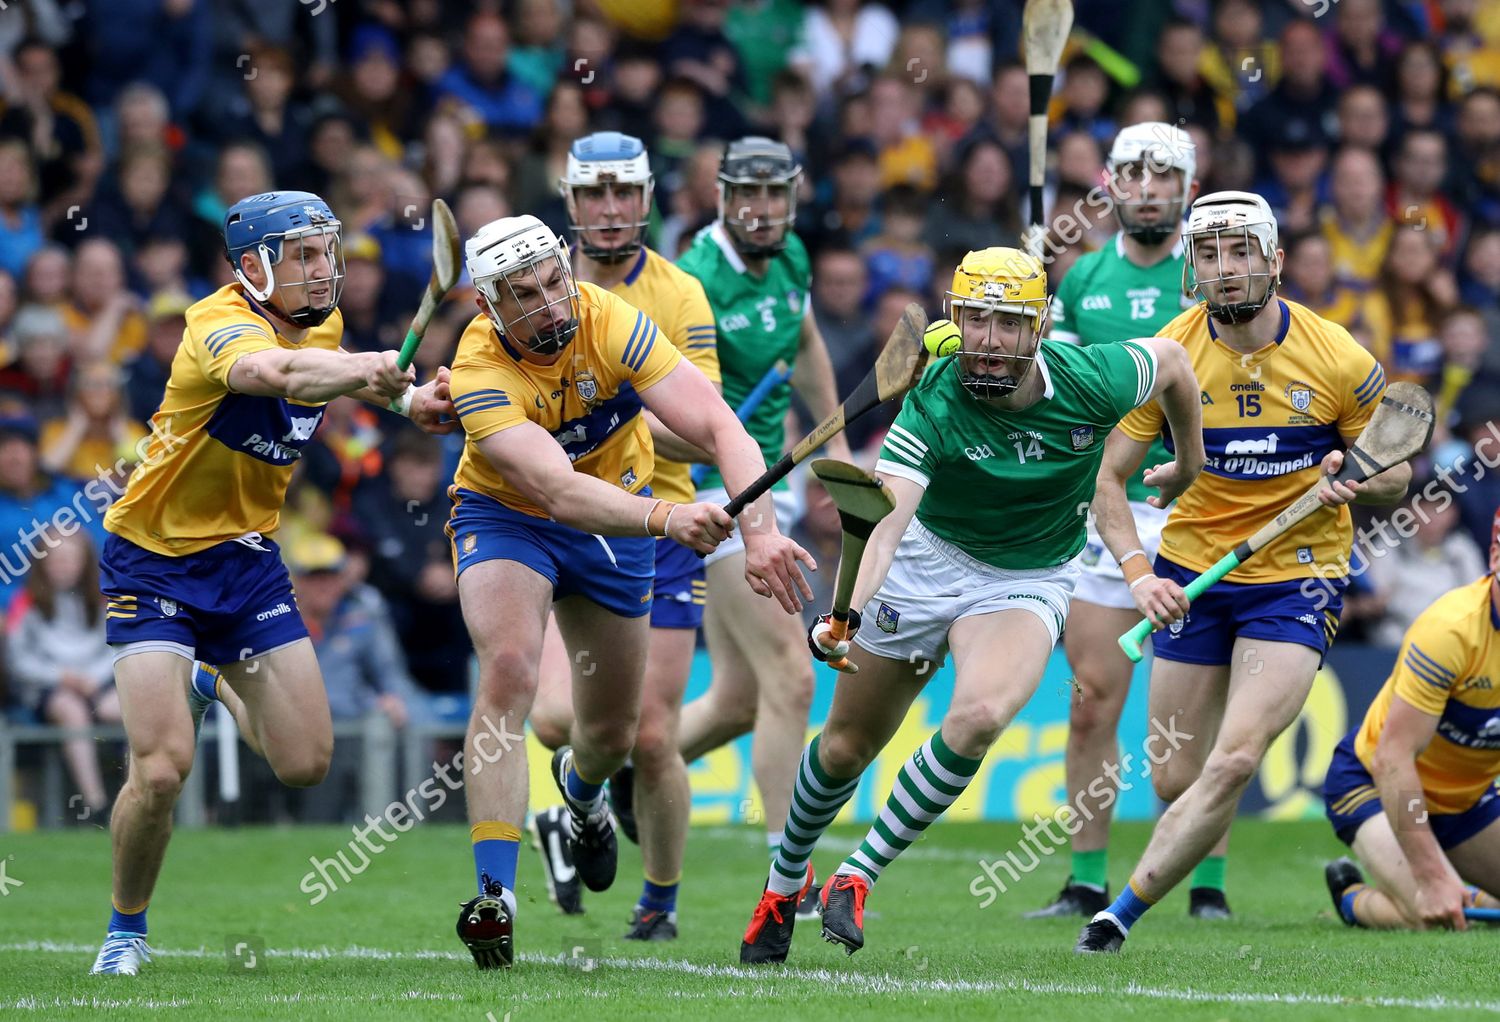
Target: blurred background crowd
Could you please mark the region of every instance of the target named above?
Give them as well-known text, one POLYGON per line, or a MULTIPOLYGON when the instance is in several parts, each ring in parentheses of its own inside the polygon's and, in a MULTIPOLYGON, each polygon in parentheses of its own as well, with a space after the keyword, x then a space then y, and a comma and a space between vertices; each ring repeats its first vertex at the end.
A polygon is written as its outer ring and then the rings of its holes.
MULTIPOLYGON (((755 131, 787 141, 805 167, 795 224, 813 256, 813 308, 847 393, 909 300, 938 313, 952 267, 967 249, 1018 243, 1027 160, 1028 81, 1019 57, 1020 0, 822 0, 27 0, 0 11, 0 602, 7 619, 6 695, 12 717, 81 723, 115 714, 96 578, 101 511, 135 463, 182 334, 186 306, 230 280, 219 227, 228 204, 274 187, 318 191, 343 221, 349 275, 341 302, 347 349, 395 347, 428 275, 430 199, 445 197, 466 236, 492 218, 527 211, 566 231, 557 182, 571 141, 593 129, 622 129, 647 142, 656 179, 651 243, 673 257, 716 215, 716 170, 724 141, 755 131), (52 521, 71 553, 30 563, 46 547, 32 525, 52 521)), ((1054 217, 1053 288, 1079 253, 1106 243, 1116 222, 1098 196, 1105 153, 1118 126, 1151 119, 1182 123, 1195 139, 1201 190, 1257 190, 1276 208, 1287 258, 1282 293, 1343 324, 1384 363, 1388 378, 1420 381, 1439 395, 1443 420, 1413 496, 1414 537, 1361 558, 1344 636, 1391 643, 1437 593, 1479 575, 1500 481, 1500 145, 1500 4, 1459 0, 1075 0, 1076 23, 1052 103, 1048 206, 1054 217), (1447 500, 1419 496, 1437 469, 1451 472, 1447 500)), ((337 716, 384 712, 395 722, 442 711, 436 695, 467 692, 467 650, 443 527, 456 448, 367 405, 337 400, 296 476, 282 536, 304 614, 324 657, 337 716)), ((462 284, 434 325, 420 357, 424 371, 447 361, 474 305, 462 284)), ((826 502, 810 494, 799 536, 824 562, 837 560, 837 524, 826 502)), ((857 448, 879 442, 879 426, 855 431, 857 448)))

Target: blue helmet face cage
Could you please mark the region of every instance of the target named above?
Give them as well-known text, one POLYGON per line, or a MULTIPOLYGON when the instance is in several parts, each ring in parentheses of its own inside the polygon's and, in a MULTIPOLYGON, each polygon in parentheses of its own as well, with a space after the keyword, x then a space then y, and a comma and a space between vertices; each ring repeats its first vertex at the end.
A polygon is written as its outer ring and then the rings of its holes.
POLYGON ((636 257, 645 243, 652 201, 653 181, 649 178, 645 181, 627 181, 603 180, 595 184, 567 183, 563 189, 569 224, 579 248, 589 259, 606 264, 618 264, 636 257), (632 191, 639 195, 639 216, 635 220, 626 219, 612 223, 580 223, 580 193, 595 189, 613 198, 617 204, 623 204, 632 191), (611 232, 633 230, 615 247, 604 247, 590 240, 591 233, 596 239, 611 232))
POLYGON ((345 277, 345 260, 341 240, 341 224, 322 200, 308 193, 270 193, 237 202, 226 218, 226 251, 237 280, 255 300, 266 303, 276 294, 282 300, 270 307, 298 328, 310 328, 323 324, 337 307, 345 277), (277 267, 284 263, 288 242, 296 243, 299 272, 293 280, 278 280, 277 267), (258 256, 266 284, 256 287, 245 274, 239 258, 248 251, 258 256), (320 251, 309 252, 306 240, 320 236, 324 243, 320 251), (327 289, 327 299, 314 302, 312 292, 327 289), (316 264, 320 257, 326 258, 326 272, 316 264))

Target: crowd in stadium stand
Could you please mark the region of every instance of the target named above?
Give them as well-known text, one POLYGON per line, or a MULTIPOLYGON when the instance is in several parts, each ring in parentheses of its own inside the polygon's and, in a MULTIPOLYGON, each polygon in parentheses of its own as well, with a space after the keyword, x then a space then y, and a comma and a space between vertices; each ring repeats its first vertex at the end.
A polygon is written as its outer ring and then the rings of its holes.
MULTIPOLYGON (((907 301, 938 313, 951 268, 968 248, 1016 244, 1022 227, 1029 83, 1018 57, 1021 0, 796 3, 789 0, 404 0, 27 0, 0 12, 0 593, 7 619, 6 691, 12 716, 76 724, 115 716, 94 559, 103 510, 139 457, 192 301, 231 281, 220 226, 230 202, 274 188, 318 191, 342 220, 348 272, 341 303, 347 349, 378 350, 398 345, 428 274, 431 198, 447 199, 465 236, 496 217, 530 211, 562 233, 568 227, 556 184, 571 140, 594 129, 621 129, 647 142, 656 179, 652 244, 673 257, 716 215, 718 156, 725 141, 753 131, 786 140, 805 166, 796 224, 814 259, 813 305, 844 393, 860 378, 907 301), (33 568, 56 534, 75 538, 33 568)), ((1500 239, 1500 5, 1469 0, 1076 0, 1076 25, 1052 104, 1048 208, 1054 212, 1053 288, 1079 252, 1104 244, 1116 227, 1107 209, 1088 201, 1117 127, 1149 119, 1182 122, 1195 140, 1201 190, 1254 189, 1276 209, 1287 259, 1281 293, 1348 327, 1396 380, 1417 380, 1437 394, 1443 419, 1411 493, 1415 535, 1359 554, 1343 635, 1391 643, 1436 594, 1479 575, 1500 483, 1500 239)), ((468 650, 443 527, 461 435, 439 441, 368 405, 335 401, 293 484, 281 537, 316 644, 341 660, 327 675, 336 714, 383 712, 399 725, 438 693, 466 693, 468 650)), ((475 306, 463 281, 431 328, 418 362, 424 374, 447 361, 475 306)), ((810 492, 798 536, 827 564, 836 560, 838 524, 826 499, 810 492)), ((853 430, 855 449, 871 449, 884 427, 881 421, 853 430)))

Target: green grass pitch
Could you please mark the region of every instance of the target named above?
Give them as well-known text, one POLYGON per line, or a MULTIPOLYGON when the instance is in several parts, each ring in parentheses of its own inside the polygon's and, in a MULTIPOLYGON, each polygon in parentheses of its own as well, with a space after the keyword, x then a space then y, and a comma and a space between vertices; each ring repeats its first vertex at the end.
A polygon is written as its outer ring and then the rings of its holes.
MULTIPOLYGON (((701 827, 692 832, 679 918, 683 936, 674 944, 643 947, 619 939, 638 889, 639 853, 622 843, 620 878, 610 893, 587 896, 588 915, 566 919, 548 903, 534 852, 522 850, 516 968, 508 973, 478 973, 453 934, 458 904, 473 893, 472 861, 464 828, 424 825, 401 836, 348 885, 313 907, 299 886, 311 856, 331 857, 349 840, 350 830, 329 827, 182 832, 175 837, 151 913, 151 943, 161 953, 137 978, 87 976, 109 910, 108 838, 100 829, 0 837, 7 886, 0 902, 0 1017, 50 1019, 464 1019, 472 1021, 772 1018, 794 1020, 941 1019, 1252 1019, 1475 1018, 1500 1016, 1500 932, 1381 934, 1346 930, 1332 915, 1320 867, 1341 849, 1324 823, 1242 821, 1233 832, 1228 878, 1235 921, 1211 924, 1187 919, 1185 890, 1176 892, 1143 919, 1120 957, 1077 957, 1070 951, 1079 926, 1075 921, 1025 922, 1019 913, 1048 901, 1068 868, 1063 849, 984 909, 970 890, 982 857, 992 860, 1017 846, 1018 825, 939 824, 886 874, 867 903, 866 949, 852 957, 821 940, 817 923, 800 924, 787 967, 751 970, 737 964, 738 941, 766 875, 762 831, 748 827, 701 827), (248 945, 234 961, 225 945, 248 945)), ((1120 825, 1110 874, 1118 885, 1149 834, 1144 824, 1120 825)), ((814 862, 828 872, 863 832, 840 827, 830 833, 814 862)))

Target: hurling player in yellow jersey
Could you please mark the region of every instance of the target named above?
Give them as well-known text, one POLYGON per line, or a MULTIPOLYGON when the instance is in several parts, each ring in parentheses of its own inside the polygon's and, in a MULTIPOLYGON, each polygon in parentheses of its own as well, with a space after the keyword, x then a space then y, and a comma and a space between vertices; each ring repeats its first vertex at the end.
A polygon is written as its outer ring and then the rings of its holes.
POLYGON ((242 199, 225 214, 225 249, 237 279, 191 307, 145 458, 104 520, 109 533, 99 566, 109 640, 116 650, 115 677, 130 748, 128 776, 112 811, 114 909, 94 973, 135 974, 148 956, 145 915, 170 836, 173 805, 194 760, 195 728, 215 697, 229 705, 248 744, 266 758, 280 780, 295 787, 318 784, 327 770, 332 750, 331 722, 321 674, 277 547, 272 539, 293 467, 321 421, 326 403, 344 394, 385 406, 398 398, 414 420, 433 433, 449 432, 446 370, 422 389, 412 387, 413 373, 397 369, 395 352, 352 354, 338 350, 343 326, 336 307, 344 276, 339 224, 323 199, 306 192, 271 192, 242 199), (220 668, 224 685, 213 671, 195 669, 195 659, 220 668))
MULTIPOLYGON (((1225 839, 1239 800, 1270 744, 1299 714, 1337 625, 1341 599, 1303 584, 1347 560, 1353 540, 1348 501, 1390 505, 1404 494, 1411 472, 1404 463, 1361 483, 1334 483, 1347 446, 1367 424, 1385 387, 1380 366, 1344 329, 1275 294, 1283 259, 1274 218, 1264 198, 1226 190, 1194 201, 1184 233, 1186 247, 1185 290, 1200 302, 1157 331, 1186 347, 1201 388, 1205 468, 1172 508, 1152 573, 1141 550, 1123 489, 1165 421, 1159 405, 1145 404, 1125 418, 1107 440, 1094 503, 1100 534, 1125 570, 1139 611, 1158 626, 1148 704, 1152 718, 1173 727, 1175 751, 1150 775, 1157 794, 1169 803, 1125 890, 1084 928, 1075 948, 1081 952, 1119 951, 1132 924, 1225 839), (1181 587, 1250 535, 1320 478, 1328 480, 1321 510, 1201 595, 1188 611, 1181 587)), ((1169 464, 1146 477, 1147 485, 1173 470, 1169 464)))
MULTIPOLYGON (((600 286, 574 281, 567 248, 534 216, 492 221, 467 243, 467 263, 482 313, 465 329, 454 364, 451 392, 468 439, 455 478, 450 524, 461 605, 479 659, 479 684, 465 749, 470 768, 467 797, 479 894, 461 910, 457 930, 481 969, 511 965, 515 872, 529 785, 525 755, 503 755, 494 743, 518 731, 532 708, 547 612, 553 608, 574 664, 572 745, 557 750, 551 769, 569 811, 569 847, 580 879, 589 890, 605 891, 616 876, 617 847, 602 787, 635 745, 648 646, 657 539, 664 536, 697 552, 712 552, 736 525, 717 504, 680 502, 652 496, 653 444, 643 410, 717 462, 737 493, 766 469, 761 451, 706 377, 667 340, 649 316, 600 286)), ((812 594, 796 562, 813 563, 808 553, 777 531, 769 496, 751 504, 739 521, 747 551, 745 576, 752 590, 795 614, 812 594)))
MULTIPOLYGON (((696 552, 665 536, 655 541, 655 575, 638 738, 629 763, 611 779, 607 791, 623 833, 641 843, 644 884, 626 939, 665 940, 676 937, 676 901, 692 801, 687 768, 678 747, 679 715, 704 609, 706 582, 704 561, 696 552), (640 792, 638 816, 634 793, 640 792)), ((640 139, 614 132, 598 132, 573 142, 560 185, 576 242, 571 255, 577 277, 612 291, 642 311, 660 328, 661 334, 715 386, 720 383, 714 317, 701 283, 644 244, 651 208, 653 181, 646 149, 640 139)), ((532 729, 544 745, 555 750, 569 743, 572 724, 571 665, 554 619, 548 625, 537 697, 531 716, 532 729)), ((530 826, 553 900, 566 913, 582 912, 581 886, 567 852, 567 808, 556 805, 534 815, 530 826)), ((693 501, 689 462, 706 460, 705 453, 670 433, 649 410, 643 412, 657 453, 651 484, 653 495, 675 502, 693 501)))
POLYGON ((1339 838, 1349 845, 1374 877, 1370 886, 1347 857, 1329 864, 1324 872, 1337 911, 1346 924, 1376 928, 1466 928, 1464 908, 1500 906, 1500 796, 1500 580, 1500 515, 1493 519, 1488 574, 1439 598, 1415 620, 1405 636, 1394 669, 1361 722, 1336 748, 1325 779, 1326 812, 1339 838))

